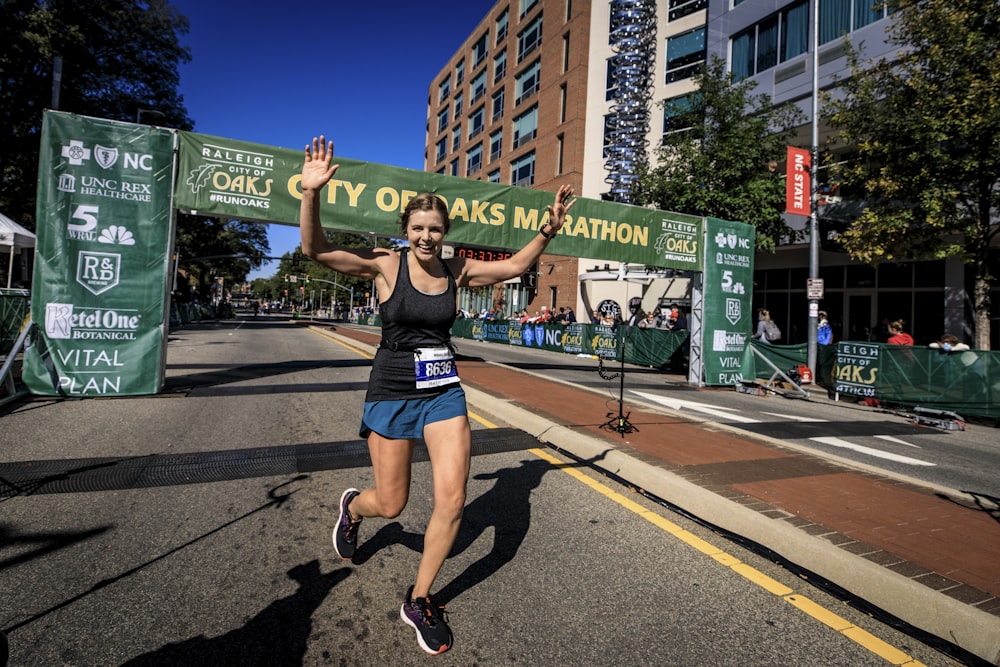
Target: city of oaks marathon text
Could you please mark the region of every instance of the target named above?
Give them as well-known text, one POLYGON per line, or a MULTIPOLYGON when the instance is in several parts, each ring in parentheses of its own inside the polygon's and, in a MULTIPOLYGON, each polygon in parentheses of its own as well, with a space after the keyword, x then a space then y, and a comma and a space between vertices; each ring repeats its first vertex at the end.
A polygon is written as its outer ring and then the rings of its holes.
MULTIPOLYGON (((574 217, 568 213, 559 234, 569 236, 645 247, 649 245, 649 230, 643 226, 596 218, 574 217)), ((497 226, 507 224, 508 212, 504 203, 455 198, 451 203, 446 196, 438 194, 439 198, 448 206, 450 220, 497 226)), ((358 208, 360 196, 368 185, 332 179, 326 188, 326 202, 332 206, 343 202, 340 193, 347 197, 347 207, 358 208)), ((401 213, 409 201, 419 193, 407 190, 399 190, 388 186, 379 188, 375 194, 375 206, 387 213, 401 213)), ((513 228, 535 231, 548 221, 548 212, 516 206, 513 212, 513 228)), ((697 253, 698 241, 693 238, 677 238, 667 250, 691 254, 697 253)), ((289 193, 299 200, 302 196, 298 186, 301 177, 297 175, 290 179, 288 185, 289 193)))

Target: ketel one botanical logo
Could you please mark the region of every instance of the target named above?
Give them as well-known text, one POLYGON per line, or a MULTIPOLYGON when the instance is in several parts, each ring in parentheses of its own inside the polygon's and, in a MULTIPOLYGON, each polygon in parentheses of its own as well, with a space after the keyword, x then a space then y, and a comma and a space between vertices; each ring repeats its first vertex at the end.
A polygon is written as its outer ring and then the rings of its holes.
MULTIPOLYGON (((45 333, 51 339, 100 340, 135 340, 141 318, 137 310, 123 309, 117 310, 82 307, 64 303, 47 303, 45 311, 45 333)), ((85 359, 90 359, 93 351, 87 350, 85 359)))
POLYGON ((87 251, 79 251, 78 258, 76 280, 82 286, 95 295, 99 295, 117 286, 119 282, 121 258, 119 254, 87 251))

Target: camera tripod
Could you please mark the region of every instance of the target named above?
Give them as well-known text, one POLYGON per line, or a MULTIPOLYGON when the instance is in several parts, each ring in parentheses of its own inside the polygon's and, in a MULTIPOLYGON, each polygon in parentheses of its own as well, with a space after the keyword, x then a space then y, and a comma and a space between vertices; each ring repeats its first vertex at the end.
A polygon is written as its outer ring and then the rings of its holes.
POLYGON ((604 355, 598 355, 599 361, 598 372, 601 378, 609 381, 619 378, 618 413, 616 417, 612 412, 607 414, 612 418, 600 426, 601 428, 619 433, 624 439, 625 433, 638 432, 638 428, 629 421, 630 412, 624 413, 623 401, 625 370, 624 366, 625 346, 631 327, 630 325, 623 334, 621 340, 620 355, 620 368, 618 372, 612 373, 607 372, 604 366, 604 355))

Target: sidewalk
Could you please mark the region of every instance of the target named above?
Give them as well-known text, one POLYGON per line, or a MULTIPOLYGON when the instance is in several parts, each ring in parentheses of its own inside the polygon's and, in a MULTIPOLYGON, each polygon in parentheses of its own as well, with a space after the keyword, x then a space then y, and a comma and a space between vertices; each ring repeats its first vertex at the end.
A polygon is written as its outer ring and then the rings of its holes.
MULTIPOLYGON (((645 411, 629 405, 631 422, 641 430, 624 435, 600 428, 607 418, 606 397, 578 387, 482 361, 460 360, 460 371, 471 408, 503 420, 580 459, 592 459, 597 467, 731 534, 748 539, 923 632, 950 643, 990 663, 1000 664, 1000 518, 995 508, 978 506, 963 496, 947 497, 933 490, 844 466, 791 448, 779 441, 662 411, 645 411)), ((379 332, 318 325, 317 329, 373 352, 379 332)))

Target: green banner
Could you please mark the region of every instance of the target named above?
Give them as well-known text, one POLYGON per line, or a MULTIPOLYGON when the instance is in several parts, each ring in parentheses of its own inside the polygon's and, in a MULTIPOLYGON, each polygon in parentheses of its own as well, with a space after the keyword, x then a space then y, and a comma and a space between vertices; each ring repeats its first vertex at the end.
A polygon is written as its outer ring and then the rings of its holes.
MULTIPOLYGON (((397 221, 408 200, 420 192, 435 192, 448 204, 452 224, 448 240, 455 243, 509 249, 522 248, 546 221, 553 195, 547 192, 334 157, 340 168, 326 189, 321 214, 325 228, 399 237, 397 221)), ((180 163, 175 196, 175 207, 205 215, 298 225, 300 194, 299 181, 304 152, 180 131, 180 163)), ((595 200, 579 198, 561 231, 546 250, 551 254, 611 260, 698 271, 702 265, 702 218, 595 200)))
POLYGON ((751 306, 752 301, 755 231, 752 225, 707 218, 705 234, 704 295, 704 311, 701 335, 705 385, 734 385, 744 379, 743 365, 744 355, 755 321, 751 306))
POLYGON ((620 350, 625 349, 625 362, 657 368, 665 365, 677 349, 681 347, 687 338, 687 332, 632 328, 621 326, 615 327, 577 323, 563 325, 550 323, 521 323, 514 321, 496 321, 473 319, 458 319, 453 326, 452 335, 456 337, 562 353, 602 357, 607 360, 621 361, 620 350))
POLYGON ((173 238, 171 206, 174 134, 168 130, 46 111, 43 121, 39 166, 35 265, 31 308, 38 331, 24 357, 24 382, 34 394, 80 396, 155 394, 162 385, 170 247, 173 238))

